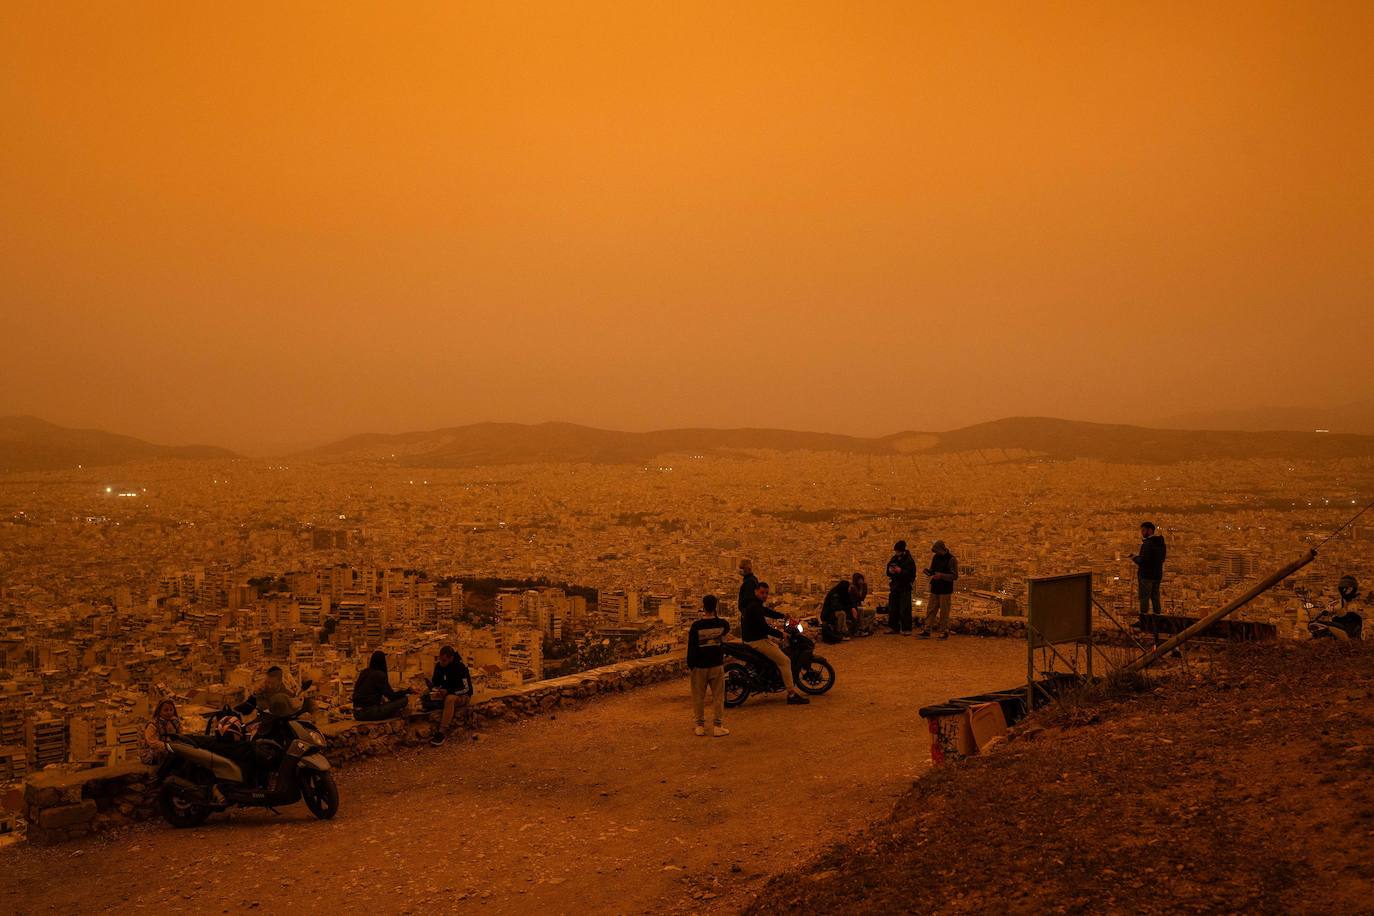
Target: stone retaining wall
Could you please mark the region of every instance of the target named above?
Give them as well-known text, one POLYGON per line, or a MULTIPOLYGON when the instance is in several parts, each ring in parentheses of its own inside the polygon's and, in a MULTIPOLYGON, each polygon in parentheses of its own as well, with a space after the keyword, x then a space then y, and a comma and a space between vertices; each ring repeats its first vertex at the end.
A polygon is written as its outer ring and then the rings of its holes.
MULTIPOLYGON (((156 791, 150 767, 134 762, 77 771, 49 770, 29 776, 25 781, 23 802, 28 841, 48 845, 113 829, 156 816, 156 791)), ((492 723, 524 719, 573 706, 597 695, 618 692, 683 676, 686 670, 685 658, 663 656, 625 662, 485 696, 472 706, 468 726, 478 730, 492 723)), ((377 722, 334 722, 321 728, 329 740, 327 757, 336 765, 427 743, 438 715, 437 711, 377 722)))

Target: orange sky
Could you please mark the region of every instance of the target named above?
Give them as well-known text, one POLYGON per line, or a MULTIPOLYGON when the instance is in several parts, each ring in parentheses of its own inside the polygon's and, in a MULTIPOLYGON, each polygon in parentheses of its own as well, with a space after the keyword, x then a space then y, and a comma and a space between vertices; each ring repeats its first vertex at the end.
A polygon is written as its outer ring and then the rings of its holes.
POLYGON ((305 444, 364 430, 395 431, 476 421, 561 419, 632 430, 683 425, 763 425, 861 433, 948 427, 1021 412, 1129 422, 1224 405, 1335 404, 1374 396, 1374 62, 1374 3, 522 3, 8 3, 0 8, 0 329, 0 410, 175 442, 206 441, 254 450, 305 444))

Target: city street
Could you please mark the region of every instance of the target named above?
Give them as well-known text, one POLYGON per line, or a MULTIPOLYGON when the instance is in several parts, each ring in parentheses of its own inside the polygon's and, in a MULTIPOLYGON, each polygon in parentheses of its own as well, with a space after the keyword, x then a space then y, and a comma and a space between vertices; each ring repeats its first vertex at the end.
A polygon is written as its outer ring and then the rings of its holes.
POLYGON ((451 907, 495 913, 627 912, 735 909, 747 902, 766 876, 795 864, 888 812, 895 797, 929 766, 928 735, 916 709, 945 699, 1010 686, 1025 676, 1023 642, 958 636, 946 642, 879 636, 820 649, 837 668, 837 687, 807 707, 786 707, 781 694, 754 698, 725 716, 732 735, 718 739, 693 736, 686 679, 627 692, 557 716, 491 728, 474 741, 455 734, 446 745, 368 761, 341 773, 341 812, 333 822, 316 822, 299 804, 277 816, 261 812, 217 816, 202 828, 181 832, 154 821, 123 835, 45 849, 22 846, 0 855, 0 911, 19 913, 91 911, 150 914, 181 906, 195 912, 431 912, 451 907))

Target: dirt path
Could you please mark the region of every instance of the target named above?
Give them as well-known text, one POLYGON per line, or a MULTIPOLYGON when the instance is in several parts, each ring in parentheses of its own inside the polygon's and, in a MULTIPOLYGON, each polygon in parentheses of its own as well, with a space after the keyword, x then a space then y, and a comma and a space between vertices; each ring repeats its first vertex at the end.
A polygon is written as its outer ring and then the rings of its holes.
POLYGON ((163 912, 169 906, 189 906, 193 911, 418 912, 456 906, 494 913, 572 913, 670 912, 741 907, 770 875, 881 817, 928 765, 928 739, 916 709, 928 703, 1014 684, 1024 671, 1024 647, 1017 641, 957 637, 942 643, 881 636, 823 649, 838 671, 836 688, 807 707, 787 708, 778 694, 756 699, 726 715, 732 735, 718 740, 693 736, 685 679, 641 689, 559 715, 491 729, 475 741, 459 741, 358 764, 341 774, 341 814, 332 822, 315 822, 299 804, 276 816, 258 811, 215 817, 204 828, 178 832, 157 821, 114 838, 0 853, 0 912, 37 913, 116 909, 122 913, 163 912))

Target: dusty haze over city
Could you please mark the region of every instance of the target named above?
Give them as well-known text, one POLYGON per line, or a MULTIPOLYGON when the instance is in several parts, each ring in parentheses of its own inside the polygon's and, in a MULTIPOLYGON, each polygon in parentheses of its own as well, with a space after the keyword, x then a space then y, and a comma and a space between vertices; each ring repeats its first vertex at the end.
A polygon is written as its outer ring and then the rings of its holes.
POLYGON ((168 900, 231 912, 446 911, 479 903, 489 913, 1009 911, 1366 911, 1374 858, 1374 682, 1359 637, 1322 656, 1323 613, 1364 614, 1340 576, 1374 587, 1374 63, 1374 3, 493 3, 6 3, 0 13, 0 858, 0 912, 165 912, 168 900), (732 702, 720 723, 692 710, 686 668, 705 657, 693 628, 713 594, 733 631, 726 684, 732 702), (1069 660, 1033 653, 1032 579, 1071 576, 1086 587, 1069 660), (740 573, 745 560, 771 585, 767 607, 805 627, 782 637, 797 674, 733 645, 765 610, 740 573), (254 760, 208 768, 195 754, 241 754, 250 742, 198 743, 232 706, 247 717, 254 760), (1148 657, 1150 644, 1193 630, 1246 645, 1237 656, 1194 644, 1148 657), (282 693, 313 723, 268 747, 282 693), (435 687, 445 644, 459 661, 464 706, 435 687), (1080 799, 1105 825, 1067 823, 1064 799, 1080 799))
POLYGON ((6 203, 0 261, 7 356, 0 364, 0 414, 30 414, 67 426, 111 429, 156 441, 276 455, 362 432, 398 432, 486 421, 568 421, 615 429, 758 426, 869 435, 947 429, 1018 414, 1146 424, 1189 411, 1263 407, 1333 407, 1374 397, 1362 351, 1373 338, 1374 121, 1361 115, 1374 91, 1367 51, 1374 11, 1368 4, 991 4, 977 9, 912 3, 478 4, 196 6, 62 3, 10 4, 0 13, 0 194, 6 203))

